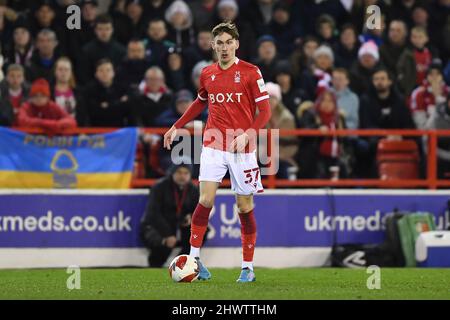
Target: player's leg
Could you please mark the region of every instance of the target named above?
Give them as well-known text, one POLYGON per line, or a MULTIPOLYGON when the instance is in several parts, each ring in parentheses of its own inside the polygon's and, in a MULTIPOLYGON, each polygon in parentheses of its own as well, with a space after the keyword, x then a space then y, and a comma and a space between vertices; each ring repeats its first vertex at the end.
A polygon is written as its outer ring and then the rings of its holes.
POLYGON ((190 255, 196 257, 200 257, 200 249, 203 244, 203 240, 208 226, 209 216, 214 203, 216 192, 218 188, 219 184, 218 182, 208 181, 200 181, 200 193, 199 202, 192 216, 190 241, 191 247, 190 255))
POLYGON ((232 185, 232 189, 236 194, 236 200, 241 226, 241 240, 243 252, 242 261, 242 272, 237 282, 251 282, 256 280, 253 269, 253 259, 256 242, 256 222, 254 212, 254 208, 253 193, 263 192, 259 170, 255 153, 246 153, 242 154, 228 154, 228 163, 232 185))
POLYGON ((254 213, 254 208, 253 195, 236 195, 236 200, 241 227, 242 260, 242 272, 237 282, 251 282, 256 280, 253 268, 253 260, 256 242, 257 229, 255 216, 254 213))
POLYGON ((199 279, 204 280, 209 279, 211 275, 207 268, 200 262, 200 249, 203 244, 204 236, 207 230, 210 212, 214 204, 215 196, 219 185, 228 169, 225 162, 226 161, 225 156, 223 151, 205 147, 202 150, 200 161, 200 173, 199 177, 200 185, 200 193, 199 202, 193 214, 191 225, 191 233, 190 242, 191 246, 190 255, 196 258, 200 269, 199 279))

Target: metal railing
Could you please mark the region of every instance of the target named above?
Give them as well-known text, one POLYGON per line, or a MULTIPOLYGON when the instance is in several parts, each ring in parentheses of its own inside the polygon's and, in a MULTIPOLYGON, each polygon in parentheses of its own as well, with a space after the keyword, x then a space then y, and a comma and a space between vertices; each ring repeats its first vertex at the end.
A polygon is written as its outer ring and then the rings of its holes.
MULTIPOLYGON (((450 180, 438 179, 437 174, 437 143, 439 137, 450 136, 450 130, 385 130, 381 129, 359 130, 335 130, 324 132, 319 130, 303 129, 279 129, 279 136, 317 137, 317 136, 340 137, 352 136, 369 137, 382 137, 394 135, 405 137, 427 137, 426 170, 426 179, 403 180, 361 179, 342 179, 338 180, 322 179, 299 179, 295 180, 281 179, 276 178, 275 174, 270 174, 261 180, 265 188, 273 189, 280 187, 373 187, 400 188, 417 187, 433 189, 441 187, 450 187, 450 180)), ((64 131, 60 133, 64 135, 108 133, 118 129, 116 128, 77 128, 64 131)), ((133 188, 151 187, 158 179, 133 179, 132 184, 133 188)), ((140 128, 141 133, 163 135, 167 130, 167 128, 140 128)), ((25 132, 37 134, 42 134, 44 133, 41 129, 19 128, 13 128, 25 132)), ((222 186, 230 186, 230 181, 226 179, 222 182, 222 186)), ((268 144, 268 156, 271 156, 270 144, 268 144)), ((268 141, 270 141, 271 130, 268 130, 268 141)), ((189 129, 190 134, 196 134, 193 129, 189 129)))

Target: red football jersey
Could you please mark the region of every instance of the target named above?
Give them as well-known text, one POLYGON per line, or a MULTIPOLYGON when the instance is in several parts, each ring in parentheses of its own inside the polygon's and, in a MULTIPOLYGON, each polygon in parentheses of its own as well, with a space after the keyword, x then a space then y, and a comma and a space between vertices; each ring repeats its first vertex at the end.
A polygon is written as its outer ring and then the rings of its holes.
MULTIPOLYGON (((235 64, 223 71, 218 62, 204 68, 200 76, 200 86, 198 92, 198 98, 208 103, 209 114, 205 130, 204 141, 203 145, 224 150, 228 150, 228 146, 236 136, 243 133, 234 130, 241 129, 244 131, 252 127, 255 118, 258 103, 269 98, 262 75, 257 66, 236 58, 235 64), (234 133, 229 132, 233 129, 234 133)), ((254 141, 250 141, 250 152, 254 147, 254 141)))

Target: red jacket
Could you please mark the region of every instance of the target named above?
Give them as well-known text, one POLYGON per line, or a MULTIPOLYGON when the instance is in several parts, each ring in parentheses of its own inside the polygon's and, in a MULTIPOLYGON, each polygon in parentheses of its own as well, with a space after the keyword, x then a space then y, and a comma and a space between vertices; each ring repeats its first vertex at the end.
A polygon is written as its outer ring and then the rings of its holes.
POLYGON ((18 117, 18 125, 24 127, 31 127, 40 128, 54 132, 69 128, 75 128, 77 125, 75 119, 60 107, 54 101, 49 101, 47 106, 39 107, 35 106, 28 102, 24 103, 20 109, 18 117))
MULTIPOLYGON (((431 108, 435 108, 437 103, 436 104, 435 98, 428 83, 423 83, 425 84, 415 89, 412 93, 410 99, 410 109, 412 113, 420 111, 425 111, 423 112, 429 113, 431 108)), ((449 88, 443 83, 443 96, 446 97, 449 92, 449 88)))

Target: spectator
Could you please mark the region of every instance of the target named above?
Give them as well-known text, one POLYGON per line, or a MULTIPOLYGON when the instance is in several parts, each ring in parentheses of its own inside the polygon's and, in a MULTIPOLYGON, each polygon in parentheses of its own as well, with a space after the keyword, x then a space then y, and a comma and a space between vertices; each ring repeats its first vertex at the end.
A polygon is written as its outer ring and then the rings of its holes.
POLYGON ((450 41, 448 36, 450 29, 450 19, 448 18, 450 13, 450 8, 448 0, 437 0, 433 1, 429 4, 430 12, 430 19, 433 23, 430 26, 430 34, 433 40, 433 42, 437 47, 441 55, 441 59, 445 62, 448 58, 450 53, 450 41))
MULTIPOLYGON (((448 94, 446 99, 447 100, 437 106, 435 111, 428 120, 425 127, 427 129, 450 130, 450 94, 448 94)), ((448 179, 450 172, 450 141, 449 137, 440 137, 438 140, 438 177, 442 179, 448 179)))
POLYGON ((129 88, 133 90, 137 90, 140 83, 144 77, 145 71, 150 67, 150 63, 145 57, 145 48, 143 42, 138 39, 133 39, 128 43, 127 52, 127 56, 125 60, 119 65, 117 73, 117 81, 121 83, 126 84, 129 88))
MULTIPOLYGON (((273 9, 275 5, 276 1, 274 0, 249 0, 247 5, 245 9, 245 13, 244 15, 246 19, 251 25, 256 36, 259 37, 263 35, 267 34, 271 31, 269 27, 272 17, 273 9)), ((242 33, 241 29, 239 33, 242 33)))
POLYGON ((195 44, 195 34, 193 26, 193 20, 192 13, 190 9, 186 3, 182 0, 175 0, 168 8, 165 13, 165 19, 168 24, 169 30, 169 40, 175 43, 177 48, 184 48, 189 46, 195 44))
POLYGON ((218 1, 216 0, 191 0, 188 4, 193 15, 194 26, 196 30, 210 29, 213 22, 215 8, 218 1))
POLYGON ((155 119, 162 113, 170 109, 172 104, 172 96, 165 83, 165 77, 163 71, 158 66, 153 66, 146 71, 145 77, 145 81, 140 88, 140 95, 136 97, 133 106, 133 113, 136 124, 140 127, 156 127, 155 119))
POLYGON ((336 36, 337 32, 336 27, 336 23, 333 17, 327 14, 322 14, 318 19, 316 28, 316 32, 320 42, 331 47, 335 46, 337 41, 336 36))
MULTIPOLYGON (((270 97, 271 117, 268 123, 268 129, 296 129, 295 119, 291 112, 283 105, 280 85, 270 82, 265 85, 270 97)), ((295 160, 295 156, 298 150, 298 141, 296 136, 279 137, 279 169, 276 176, 281 179, 285 179, 292 178, 291 172, 296 173, 298 170, 298 166, 295 160)))
POLYGON ((384 36, 386 28, 386 18, 385 14, 381 14, 380 21, 381 22, 379 28, 378 26, 369 28, 368 26, 369 26, 367 19, 371 16, 366 14, 365 16, 365 20, 362 34, 358 37, 361 43, 365 43, 370 41, 374 42, 379 48, 384 42, 384 36))
POLYGON ((295 88, 291 65, 288 61, 280 61, 275 65, 274 72, 276 83, 280 86, 282 95, 282 102, 294 116, 298 107, 303 101, 309 99, 303 89, 295 88))
POLYGON ((101 59, 97 64, 95 75, 95 79, 87 85, 84 95, 84 100, 86 105, 87 121, 87 126, 98 127, 122 127, 133 124, 130 110, 128 92, 127 88, 123 84, 116 82, 113 62, 107 59, 101 59))
POLYGON ((146 58, 150 61, 151 65, 155 65, 162 66, 166 58, 168 49, 175 46, 175 44, 168 40, 168 34, 166 24, 163 19, 153 19, 155 20, 150 20, 148 24, 147 35, 144 39, 144 41, 146 52, 146 58))
POLYGON ((57 105, 63 109, 67 113, 77 120, 78 125, 81 126, 86 122, 86 117, 83 103, 81 100, 81 95, 79 91, 76 87, 76 82, 71 61, 66 57, 61 57, 56 61, 55 66, 54 77, 55 81, 52 87, 52 96, 57 105))
POLYGON ((332 84, 333 86, 332 91, 335 95, 337 100, 337 104, 339 112, 345 117, 346 127, 350 129, 359 129, 359 99, 357 95, 350 90, 349 85, 349 74, 347 70, 343 68, 338 68, 333 70, 332 77, 332 84))
POLYGON ((302 86, 305 90, 309 98, 318 96, 323 89, 329 88, 331 80, 331 71, 333 67, 334 61, 334 56, 333 52, 329 46, 323 45, 316 49, 313 55, 313 63, 310 69, 308 69, 303 73, 302 82, 302 86))
POLYGON ((419 1, 417 0, 397 0, 399 1, 394 1, 392 2, 390 14, 392 19, 405 21, 407 25, 407 26, 411 27, 413 24, 412 15, 413 17, 413 12, 414 8, 418 5, 419 1))
POLYGON ((388 37, 387 41, 380 46, 380 53, 381 61, 386 68, 393 73, 394 76, 396 76, 396 69, 397 63, 407 44, 406 41, 408 34, 408 30, 405 22, 398 20, 392 20, 389 26, 388 37))
POLYGON ((251 24, 240 14, 238 5, 236 0, 219 0, 217 7, 217 18, 213 20, 215 20, 215 24, 228 21, 233 21, 239 31, 239 47, 237 50, 237 56, 242 59, 247 60, 252 59, 255 55, 255 48, 256 36, 251 24))
POLYGON ((353 65, 350 71, 350 89, 358 95, 361 95, 368 92, 370 87, 372 86, 372 73, 380 67, 379 58, 379 53, 378 48, 373 41, 369 41, 361 46, 358 52, 358 59, 353 65))
POLYGON ((30 97, 29 102, 25 102, 20 108, 18 119, 18 125, 22 127, 28 127, 41 128, 53 134, 60 132, 62 130, 76 127, 76 122, 74 118, 67 113, 54 102, 50 100, 50 87, 46 79, 41 78, 34 81, 30 90, 30 97))
POLYGON ((372 77, 373 89, 361 98, 360 109, 360 127, 362 128, 395 129, 410 129, 415 127, 410 112, 406 106, 403 98, 394 88, 392 77, 387 69, 381 68, 374 72, 372 77))
POLYGON ((3 65, 4 67, 4 59, 2 54, 1 53, 1 47, 0 49, 0 80, 1 82, 4 78, 3 65))
POLYGON ((258 39, 257 44, 257 50, 258 54, 255 63, 259 68, 266 82, 267 81, 274 81, 274 67, 278 61, 277 54, 277 49, 275 43, 275 39, 270 35, 263 35, 258 39))
POLYGON ((411 32, 411 41, 412 47, 404 50, 397 63, 397 71, 399 88, 403 94, 409 96, 416 87, 422 84, 426 76, 426 72, 432 61, 433 57, 432 49, 431 51, 427 46, 428 40, 427 30, 422 27, 414 27, 411 32))
POLYGON ((200 87, 200 78, 201 72, 203 69, 205 67, 211 64, 211 62, 209 61, 201 61, 197 63, 192 70, 191 76, 191 80, 193 87, 192 93, 193 92, 198 92, 198 91, 200 87))
MULTIPOLYGON (((300 147, 300 156, 299 160, 301 177, 327 179, 331 177, 331 173, 332 167, 340 167, 339 158, 341 151, 337 137, 325 137, 323 138, 314 138, 304 139, 300 147)), ((299 109, 297 116, 299 117, 299 123, 301 128, 318 129, 325 132, 327 131, 345 128, 345 119, 339 114, 338 109, 334 95, 330 90, 324 90, 319 95, 314 104, 305 102, 299 109)))
MULTIPOLYGON (((380 9, 382 16, 382 20, 386 20, 384 18, 389 8, 387 4, 386 4, 384 0, 362 0, 358 1, 353 1, 350 11, 350 22, 355 26, 356 30, 363 31, 363 34, 372 29, 367 29, 367 18, 371 16, 367 12, 367 8, 372 5, 377 5, 380 9)), ((360 41, 365 42, 369 40, 367 38, 366 41, 360 41)), ((377 45, 381 45, 378 42, 377 45)))
POLYGON ((186 87, 185 67, 183 61, 182 50, 176 47, 171 47, 168 51, 167 57, 164 66, 165 73, 167 77, 167 83, 170 88, 176 91, 186 87))
MULTIPOLYGON (((194 101, 192 93, 188 90, 184 89, 177 92, 174 107, 168 109, 158 116, 155 121, 157 127, 169 127, 181 117, 190 105, 194 101)), ((205 109, 198 118, 199 121, 206 122, 207 114, 205 109)), ((192 128, 197 123, 195 119, 189 123, 184 127, 188 128, 192 128)))
POLYGON ((12 43, 5 47, 5 66, 8 66, 10 64, 19 64, 24 67, 28 67, 31 63, 31 59, 33 54, 34 48, 30 31, 30 28, 24 19, 19 18, 14 24, 12 33, 13 33, 12 43))
POLYGON ((114 34, 115 39, 120 42, 124 46, 126 46, 129 40, 133 38, 140 38, 144 35, 145 31, 146 24, 148 21, 143 14, 144 9, 143 6, 144 0, 126 0, 124 7, 124 13, 116 10, 112 13, 113 25, 115 31, 114 34))
POLYGON ((69 36, 69 53, 68 51, 69 56, 76 66, 75 70, 80 70, 80 72, 76 71, 78 79, 83 78, 82 71, 82 65, 83 61, 81 58, 83 53, 82 48, 88 43, 95 39, 95 24, 98 14, 98 0, 82 0, 80 4, 81 10, 81 28, 78 30, 71 30, 69 36))
POLYGON ((83 75, 82 82, 86 83, 92 79, 96 70, 96 65, 99 60, 104 59, 110 59, 114 67, 118 66, 122 61, 126 54, 126 49, 118 42, 112 38, 113 32, 114 31, 112 21, 110 17, 105 15, 102 15, 96 18, 95 31, 96 38, 85 45, 82 50, 84 60, 83 75))
POLYGON ((29 68, 29 75, 27 75, 27 79, 34 80, 38 78, 45 78, 49 83, 52 79, 53 67, 55 62, 59 58, 59 54, 55 50, 58 44, 57 40, 56 35, 52 30, 48 29, 43 29, 38 33, 36 41, 36 49, 31 59, 31 64, 29 68))
POLYGON ((190 249, 189 243, 191 218, 199 198, 199 193, 198 188, 191 182, 192 170, 192 165, 186 163, 176 164, 171 167, 166 177, 160 180, 152 187, 145 214, 141 222, 140 235, 143 243, 150 251, 148 262, 150 267, 158 268, 162 267, 175 247, 180 246, 181 250, 178 254, 188 254, 190 249))
POLYGON ((315 51, 319 46, 319 42, 317 38, 310 36, 306 36, 303 42, 299 45, 297 47, 292 54, 290 58, 290 62, 292 66, 294 78, 297 79, 303 74, 303 72, 311 67, 313 63, 313 55, 315 51))
POLYGON ((55 33, 55 37, 58 45, 57 51, 61 54, 62 53, 66 53, 68 48, 67 43, 65 24, 59 23, 56 14, 55 9, 51 1, 47 0, 38 0, 36 5, 34 9, 34 13, 31 19, 31 29, 33 33, 33 36, 37 37, 41 30, 51 30, 55 33))
POLYGON ((445 66, 444 73, 444 77, 446 84, 450 86, 450 58, 449 60, 446 67, 445 66))
POLYGON ((352 65, 358 58, 358 53, 360 46, 357 36, 356 31, 352 25, 346 23, 341 29, 339 40, 335 47, 334 51, 336 55, 336 66, 348 69, 350 69, 352 65))
POLYGON ((278 50, 280 57, 284 59, 290 55, 294 48, 295 44, 300 42, 300 37, 302 32, 300 24, 296 24, 291 17, 290 6, 285 3, 280 1, 281 2, 276 3, 273 10, 273 17, 271 22, 269 26, 270 28, 270 34, 275 38, 276 42, 276 46, 278 50))
POLYGON ((173 2, 173 0, 148 0, 143 3, 144 7, 144 15, 148 20, 159 19, 164 19, 164 16, 168 8, 173 2))
POLYGON ((424 129, 428 119, 435 111, 436 106, 445 102, 446 97, 450 91, 450 89, 444 82, 440 63, 433 63, 429 68, 427 73, 426 80, 423 85, 414 90, 411 96, 410 103, 410 109, 417 128, 424 129))
POLYGON ((197 41, 195 45, 191 46, 184 51, 183 54, 185 70, 191 71, 196 64, 200 61, 204 60, 208 61, 213 60, 213 51, 211 46, 212 40, 212 32, 208 29, 203 29, 198 32, 197 37, 197 41))
POLYGON ((18 126, 18 114, 21 106, 28 98, 29 84, 25 82, 25 72, 23 66, 19 64, 10 64, 7 69, 6 79, 0 83, 0 125, 5 126, 18 126))

